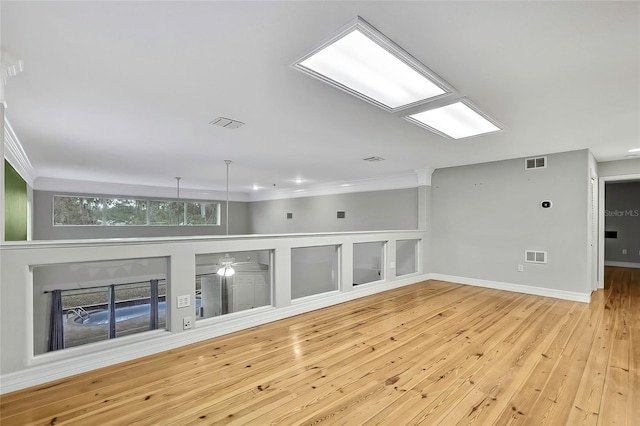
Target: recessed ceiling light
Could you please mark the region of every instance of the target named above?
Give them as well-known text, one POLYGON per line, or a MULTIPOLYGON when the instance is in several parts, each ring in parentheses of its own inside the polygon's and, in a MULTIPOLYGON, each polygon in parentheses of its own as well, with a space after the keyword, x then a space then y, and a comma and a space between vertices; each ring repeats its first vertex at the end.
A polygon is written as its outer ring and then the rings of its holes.
POLYGON ((252 189, 255 191, 256 191, 261 188, 257 185, 253 185, 252 189))
POLYGON ((303 180, 301 178, 298 178, 293 181, 297 184, 299 184, 303 183, 303 180))
POLYGON ((632 149, 629 149, 628 152, 633 153, 640 152, 640 148, 636 148, 632 149))
POLYGON ((466 99, 462 99, 450 104, 407 116, 405 119, 436 133, 449 138, 458 139, 501 131, 502 129, 490 119, 482 113, 466 99))
POLYGON ((432 71, 361 18, 357 17, 343 28, 332 38, 294 63, 293 67, 388 111, 395 111, 451 93, 455 90, 432 71))

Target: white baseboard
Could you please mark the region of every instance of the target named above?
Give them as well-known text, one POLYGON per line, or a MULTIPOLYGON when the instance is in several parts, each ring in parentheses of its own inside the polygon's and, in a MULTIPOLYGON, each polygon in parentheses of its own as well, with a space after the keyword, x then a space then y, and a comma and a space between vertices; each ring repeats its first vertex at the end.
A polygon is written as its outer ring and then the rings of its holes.
POLYGON ((478 279, 440 274, 433 273, 429 274, 432 279, 446 281, 455 283, 482 287, 534 295, 568 300, 589 303, 591 298, 590 293, 581 293, 531 286, 478 279))
POLYGON ((606 266, 625 267, 628 268, 640 268, 640 263, 629 262, 609 261, 605 261, 604 264, 606 266))
MULTIPOLYGON (((374 285, 358 286, 349 291, 331 293, 326 296, 298 302, 289 306, 279 308, 271 307, 242 312, 197 323, 195 329, 173 333, 169 332, 157 332, 148 338, 125 344, 116 340, 94 343, 96 350, 89 353, 85 350, 80 354, 72 348, 64 351, 71 356, 32 366, 26 369, 0 376, 0 394, 11 392, 127 361, 173 349, 260 325, 356 299, 389 290, 421 282, 430 279, 429 274, 416 275, 374 285)), ((58 352, 53 354, 60 356, 63 352, 58 352)))

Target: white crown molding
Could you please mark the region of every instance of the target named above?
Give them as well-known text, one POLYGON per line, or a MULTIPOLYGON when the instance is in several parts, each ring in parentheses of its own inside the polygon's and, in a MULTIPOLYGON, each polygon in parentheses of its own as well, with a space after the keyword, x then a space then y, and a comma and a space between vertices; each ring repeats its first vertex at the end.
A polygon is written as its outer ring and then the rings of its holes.
MULTIPOLYGON (((431 179, 432 169, 421 169, 398 175, 356 180, 348 180, 323 183, 317 185, 273 190, 266 190, 247 193, 239 192, 229 192, 229 201, 244 202, 263 201, 340 194, 414 188, 425 185, 431 185, 431 179)), ((170 198, 175 198, 176 192, 176 187, 161 187, 141 185, 85 181, 55 178, 37 177, 32 185, 35 190, 66 193, 106 195, 121 195, 145 197, 170 198)), ((180 187, 180 198, 202 200, 226 200, 226 193, 222 191, 212 191, 180 187)))
POLYGON ((33 187, 36 174, 34 169, 28 157, 6 117, 5 115, 4 122, 4 155, 7 160, 12 166, 29 185, 29 186, 33 187))
POLYGON ((414 170, 417 174, 418 178, 418 186, 431 186, 431 181, 432 175, 435 170, 434 169, 427 168, 425 169, 414 170))
POLYGON ((290 188, 259 192, 254 192, 249 194, 249 201, 263 201, 329 195, 387 190, 411 188, 414 188, 420 185, 417 172, 412 171, 401 175, 355 180, 348 180, 324 183, 313 186, 308 186, 296 188, 290 188))
MULTIPOLYGON (((53 178, 46 178, 40 177, 35 179, 33 186, 34 190, 67 193, 75 193, 79 195, 88 194, 102 195, 133 196, 151 198, 172 199, 176 198, 176 187, 162 187, 141 185, 101 182, 84 181, 53 178)), ((180 187, 180 199, 209 200, 222 201, 226 200, 226 191, 209 191, 207 190, 186 188, 180 187)), ((246 193, 229 192, 229 201, 244 202, 250 201, 246 193)))
POLYGON ((525 285, 499 282, 472 278, 453 276, 444 274, 430 273, 430 279, 475 286, 494 289, 514 292, 534 295, 587 303, 590 303, 591 297, 591 293, 581 293, 555 289, 525 285))

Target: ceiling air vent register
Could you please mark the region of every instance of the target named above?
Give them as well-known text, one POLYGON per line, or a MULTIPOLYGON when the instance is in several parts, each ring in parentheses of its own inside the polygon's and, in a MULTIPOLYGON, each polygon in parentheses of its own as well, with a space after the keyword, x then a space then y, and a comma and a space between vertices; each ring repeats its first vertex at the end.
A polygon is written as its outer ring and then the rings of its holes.
POLYGON ((208 124, 221 127, 228 129, 236 129, 246 124, 244 123, 239 121, 226 118, 222 117, 217 117, 208 124))
POLYGON ((384 161, 385 159, 381 157, 375 156, 371 156, 373 157, 368 157, 363 159, 363 161, 372 162, 377 162, 384 161))
POLYGON ((547 263, 547 252, 545 251, 536 251, 529 250, 525 251, 525 262, 530 263, 539 263, 543 264, 547 263))

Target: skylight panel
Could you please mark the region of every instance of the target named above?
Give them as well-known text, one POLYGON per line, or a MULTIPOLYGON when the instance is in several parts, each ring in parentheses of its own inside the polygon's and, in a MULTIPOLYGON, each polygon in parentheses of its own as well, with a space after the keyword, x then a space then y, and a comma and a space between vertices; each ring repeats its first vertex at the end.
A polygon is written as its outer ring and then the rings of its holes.
POLYGON ((497 132, 502 130, 499 126, 471 105, 469 101, 465 99, 447 105, 410 115, 406 119, 412 122, 436 133, 454 139, 459 139, 497 132))
POLYGON ((293 64, 293 67, 389 111, 395 111, 443 96, 454 90, 426 67, 362 19, 358 18, 342 31, 320 47, 293 64))

